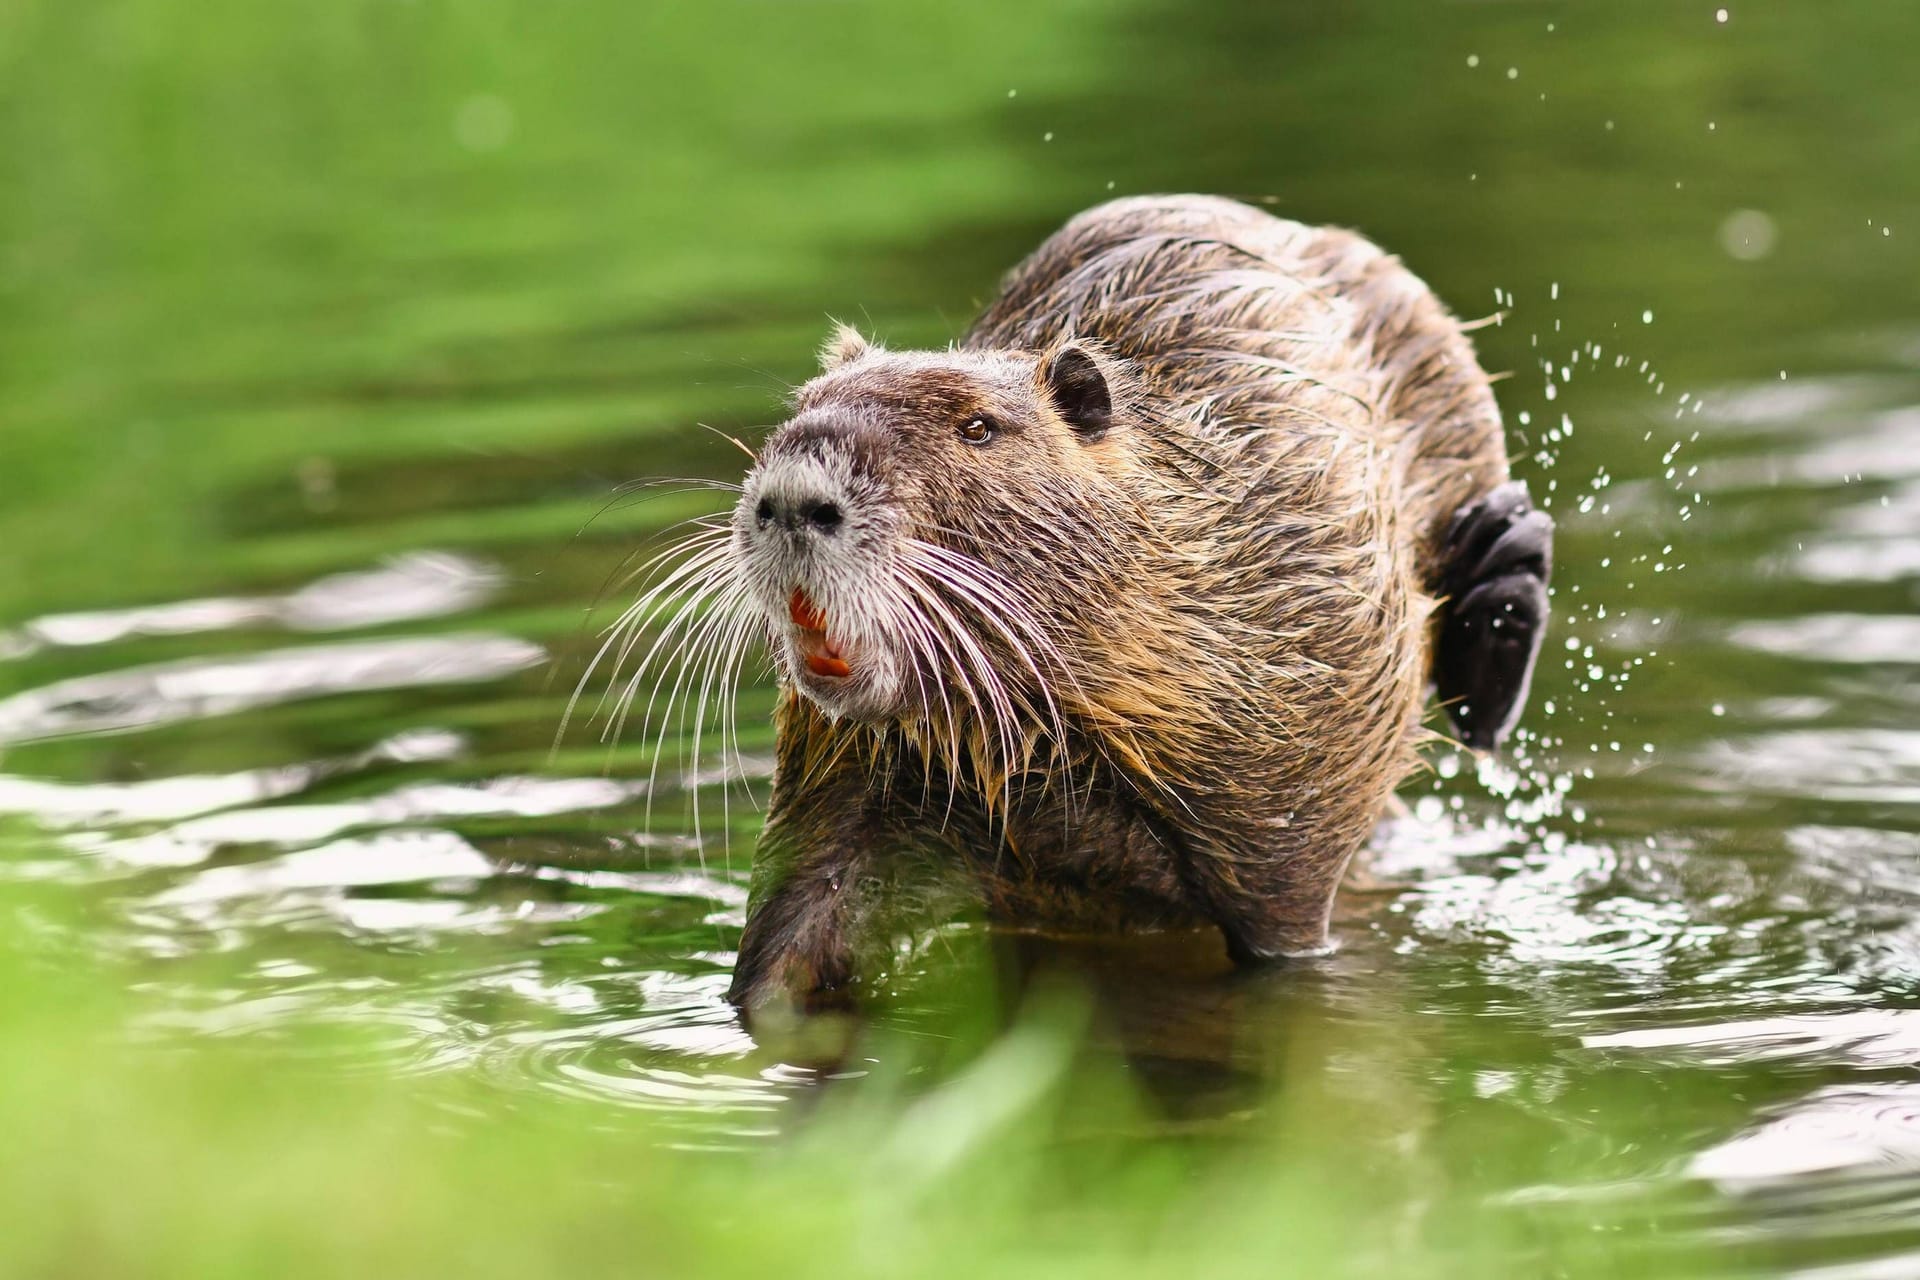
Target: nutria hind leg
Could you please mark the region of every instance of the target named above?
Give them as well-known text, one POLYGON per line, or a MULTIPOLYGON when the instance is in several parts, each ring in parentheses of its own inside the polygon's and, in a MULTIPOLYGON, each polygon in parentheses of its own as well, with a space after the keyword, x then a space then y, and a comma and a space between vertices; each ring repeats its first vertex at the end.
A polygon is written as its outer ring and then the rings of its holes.
POLYGON ((1221 931, 1229 958, 1236 967, 1249 968, 1287 961, 1319 958, 1333 951, 1330 929, 1333 900, 1340 884, 1337 875, 1332 885, 1290 885, 1281 893, 1257 906, 1248 903, 1214 914, 1214 921, 1221 931))
POLYGON ((1498 749, 1512 730, 1524 706, 1548 615, 1546 587, 1551 572, 1553 520, 1533 506, 1525 482, 1512 480, 1457 514, 1445 539, 1440 581, 1446 601, 1434 662, 1435 685, 1460 740, 1476 750, 1498 749))
POLYGON ((1182 842, 1186 854, 1183 878, 1200 913, 1220 929, 1229 958, 1240 968, 1323 955, 1330 949, 1329 932, 1334 897, 1339 890, 1349 857, 1325 843, 1280 853, 1271 846, 1271 834, 1256 824, 1235 830, 1231 821, 1219 823, 1207 833, 1188 832, 1182 842))

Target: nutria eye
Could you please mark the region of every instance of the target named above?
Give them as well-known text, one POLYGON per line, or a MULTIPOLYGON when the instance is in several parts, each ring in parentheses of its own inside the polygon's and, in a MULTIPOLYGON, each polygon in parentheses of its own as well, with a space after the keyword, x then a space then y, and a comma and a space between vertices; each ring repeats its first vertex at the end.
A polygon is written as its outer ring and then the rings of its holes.
POLYGON ((960 438, 968 443, 977 445, 988 443, 996 433, 996 426, 990 419, 983 417, 975 417, 964 423, 959 429, 960 438))

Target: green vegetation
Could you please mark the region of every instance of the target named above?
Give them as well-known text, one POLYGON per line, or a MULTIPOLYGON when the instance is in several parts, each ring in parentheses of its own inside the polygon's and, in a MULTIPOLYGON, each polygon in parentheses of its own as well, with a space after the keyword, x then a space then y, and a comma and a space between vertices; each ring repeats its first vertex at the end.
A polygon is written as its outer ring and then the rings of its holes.
MULTIPOLYGON (((1039 990, 1010 1028, 954 1028, 938 1054, 896 1042, 859 1078, 823 1086, 818 1107, 783 1118, 746 1111, 710 1118, 705 1136, 668 1117, 554 1095, 511 1099, 462 1073, 339 1072, 336 1061, 380 1059, 351 1027, 291 1024, 262 1046, 242 1038, 182 1042, 126 1033, 128 969, 94 964, 52 963, 20 946, 17 928, 0 964, 0 1125, 9 1136, 0 1181, 9 1229, 0 1271, 10 1275, 802 1275, 1472 1275, 1534 1265, 1561 1275, 1637 1275, 1654 1253, 1646 1205, 1593 1205, 1574 1215, 1480 1202, 1512 1160, 1534 1160, 1532 1135, 1497 1133, 1454 1170, 1410 1154, 1408 1139, 1437 1118, 1387 1083, 1343 1080, 1341 1059, 1358 1051, 1378 1069, 1380 1044, 1296 1042, 1277 1055, 1272 1106, 1198 1125, 1169 1122, 1104 1058, 1084 1054, 1087 1005, 1065 988, 1039 990), (940 1060, 937 1084, 911 1076, 940 1060)), ((76 924, 35 910, 34 930, 76 924)))

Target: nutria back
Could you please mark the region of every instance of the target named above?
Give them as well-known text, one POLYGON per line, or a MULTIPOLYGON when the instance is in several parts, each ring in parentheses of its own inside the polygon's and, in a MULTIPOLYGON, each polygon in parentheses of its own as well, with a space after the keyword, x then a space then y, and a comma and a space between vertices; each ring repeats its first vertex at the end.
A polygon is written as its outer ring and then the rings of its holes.
POLYGON ((1460 325, 1425 284, 1393 257, 1352 231, 1290 222, 1227 198, 1185 195, 1132 197, 1100 205, 1073 218, 1008 276, 1001 291, 962 340, 971 349, 1041 349, 1073 337, 1095 340, 1138 366, 1142 383, 1161 401, 1160 409, 1237 456, 1266 482, 1308 478, 1314 456, 1336 455, 1354 445, 1385 450, 1394 465, 1371 479, 1385 488, 1358 497, 1405 504, 1417 528, 1429 586, 1441 535, 1458 508, 1506 478, 1507 461, 1500 415, 1490 386, 1460 325))

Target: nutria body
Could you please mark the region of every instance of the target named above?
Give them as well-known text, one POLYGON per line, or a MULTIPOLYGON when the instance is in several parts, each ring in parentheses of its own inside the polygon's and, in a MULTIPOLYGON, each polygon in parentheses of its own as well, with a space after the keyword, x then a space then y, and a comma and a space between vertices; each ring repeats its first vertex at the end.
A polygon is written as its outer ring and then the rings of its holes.
POLYGON ((1463 329, 1414 275, 1356 234, 1290 223, 1225 199, 1186 196, 1125 199, 1080 214, 1019 266, 955 350, 890 353, 842 329, 755 461, 730 529, 726 566, 767 628, 782 681, 775 782, 730 999, 745 1006, 843 999, 885 959, 897 930, 970 897, 1001 923, 1071 931, 1215 925, 1240 963, 1321 950, 1341 874, 1414 764, 1432 682, 1468 742, 1494 746, 1516 717, 1544 622, 1550 524, 1509 480, 1498 407, 1463 329))

